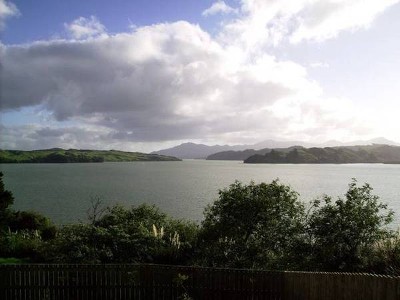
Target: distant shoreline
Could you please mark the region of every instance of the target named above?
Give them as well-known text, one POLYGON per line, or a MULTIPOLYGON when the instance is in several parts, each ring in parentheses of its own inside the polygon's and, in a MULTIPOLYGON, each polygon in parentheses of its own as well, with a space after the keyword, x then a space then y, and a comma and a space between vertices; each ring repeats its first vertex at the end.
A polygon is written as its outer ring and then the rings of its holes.
POLYGON ((400 163, 400 147, 396 146, 373 144, 375 145, 346 146, 340 147, 329 147, 319 148, 315 147, 309 148, 298 146, 288 148, 274 149, 266 149, 263 154, 260 153, 254 154, 244 159, 244 163, 250 164, 263 163, 280 163, 284 164, 288 163, 293 164, 339 164, 362 163, 380 163, 389 164, 400 163))
POLYGON ((175 157, 155 154, 149 154, 137 152, 129 152, 114 150, 90 150, 68 149, 68 150, 57 148, 52 149, 34 150, 30 151, 16 150, 0 150, 0 164, 49 163, 92 163, 115 162, 153 161, 181 161, 181 159, 175 157))

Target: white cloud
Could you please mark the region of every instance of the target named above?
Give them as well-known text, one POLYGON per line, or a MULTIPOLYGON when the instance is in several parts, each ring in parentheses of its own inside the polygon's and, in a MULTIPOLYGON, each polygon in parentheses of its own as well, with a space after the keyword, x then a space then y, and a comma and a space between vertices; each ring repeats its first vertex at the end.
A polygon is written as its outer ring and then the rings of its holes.
POLYGON ((310 63, 310 67, 313 68, 328 68, 331 66, 328 63, 324 62, 312 62, 314 63, 310 63))
MULTIPOLYGON (((220 36, 214 38, 198 26, 184 21, 139 27, 132 32, 107 35, 104 27, 94 16, 88 19, 80 18, 65 26, 75 39, 42 41, 24 45, 5 46, 0 44, 0 58, 3 70, 2 112, 36 106, 43 108, 60 126, 4 126, 3 148, 32 148, 38 145, 102 148, 107 147, 130 149, 135 145, 146 145, 164 142, 191 140, 210 140, 229 143, 240 142, 246 138, 254 141, 266 138, 325 139, 371 134, 371 126, 367 122, 369 115, 362 115, 362 110, 354 108, 349 100, 326 97, 320 85, 310 78, 305 67, 290 60, 282 61, 269 54, 266 45, 278 45, 283 40, 294 42, 331 38, 343 30, 350 30, 366 26, 394 1, 381 1, 375 6, 366 6, 369 13, 363 12, 364 17, 352 22, 343 17, 349 11, 355 12, 359 1, 330 1, 330 9, 321 9, 322 0, 270 0, 243 0, 239 16, 225 25, 220 36), (334 16, 338 16, 338 25, 328 21, 334 16), (66 120, 75 125, 61 126, 66 120)), ((316 62, 310 67, 326 67, 323 63, 316 62)))
POLYGON ((223 1, 221 0, 217 0, 219 1, 214 2, 211 6, 202 12, 203 17, 204 16, 208 16, 218 14, 227 14, 236 13, 239 11, 238 10, 233 8, 228 5, 223 1))
POLYGON ((80 39, 86 39, 91 37, 106 36, 106 30, 104 26, 94 15, 89 18, 80 17, 68 24, 64 24, 64 26, 68 32, 73 38, 80 39))
POLYGON ((24 107, 40 106, 47 110, 59 123, 68 120, 78 125, 74 130, 58 129, 59 134, 49 138, 46 131, 35 129, 30 140, 40 140, 43 136, 43 144, 79 144, 88 136, 86 143, 98 148, 98 140, 104 145, 118 145, 127 147, 133 143, 137 143, 195 139, 224 140, 224 142, 237 142, 237 137, 252 137, 261 139, 266 136, 283 138, 294 134, 315 135, 317 131, 324 136, 333 126, 351 132, 356 124, 354 116, 344 119, 334 117, 339 115, 334 106, 326 108, 323 97, 323 92, 317 83, 308 78, 307 70, 302 66, 291 61, 279 61, 274 57, 265 53, 249 60, 242 49, 223 46, 196 25, 181 21, 138 28, 135 32, 118 34, 102 38, 91 38, 83 41, 67 40, 55 40, 20 46, 4 46, 0 52, 4 72, 3 81, 4 85, 2 111, 17 110, 24 107), (94 131, 102 129, 97 139, 91 139, 94 131))
POLYGON ((290 38, 291 43, 297 43, 306 40, 311 40, 322 41, 337 36, 341 31, 350 30, 355 30, 369 27, 376 17, 380 15, 384 10, 398 2, 398 0, 382 0, 378 1, 374 0, 339 0, 327 2, 325 1, 317 1, 305 7, 298 16, 298 22, 299 26, 293 33, 290 38))
POLYGON ((4 29, 6 19, 11 17, 20 15, 20 13, 17 7, 12 3, 6 0, 0 0, 0 30, 4 29))
POLYGON ((273 0, 269 1, 261 0, 242 0, 239 17, 230 21, 228 21, 220 35, 220 39, 226 43, 236 40, 237 44, 246 49, 259 49, 266 45, 272 45, 276 46, 286 40, 292 43, 298 43, 306 40, 321 41, 336 37, 340 32, 348 30, 356 30, 362 28, 366 28, 384 11, 391 6, 399 2, 399 0, 286 0, 273 0))

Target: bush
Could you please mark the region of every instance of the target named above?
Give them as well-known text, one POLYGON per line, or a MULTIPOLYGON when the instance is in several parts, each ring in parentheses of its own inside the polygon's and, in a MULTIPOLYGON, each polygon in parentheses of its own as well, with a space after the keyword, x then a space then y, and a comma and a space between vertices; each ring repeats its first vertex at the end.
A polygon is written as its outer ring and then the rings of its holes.
POLYGON ((185 264, 191 259, 197 236, 197 226, 192 222, 171 219, 161 212, 154 206, 143 205, 129 209, 120 206, 115 206, 108 209, 97 221, 94 217, 92 224, 79 224, 66 226, 62 228, 55 239, 49 243, 48 260, 76 263, 108 263, 112 262, 135 263, 147 262, 154 263, 185 264))
POLYGON ((14 211, 9 214, 8 220, 8 224, 7 224, 11 231, 19 231, 23 230, 32 231, 38 231, 42 239, 47 240, 55 237, 57 229, 55 225, 51 222, 49 218, 45 217, 39 213, 27 211, 14 211))
POLYGON ((377 242, 379 242, 391 236, 391 232, 386 226, 393 220, 393 211, 387 209, 387 205, 381 203, 378 196, 372 194, 372 188, 367 183, 359 188, 355 179, 349 184, 349 188, 344 198, 339 198, 334 202, 330 196, 325 196, 320 200, 313 200, 306 223, 308 252, 302 254, 309 259, 304 267, 310 267, 317 270, 336 271, 359 271, 366 270, 369 264, 370 256, 377 242))
POLYGON ((368 266, 365 271, 373 273, 385 274, 395 276, 400 276, 400 232, 398 231, 390 237, 385 238, 379 241, 374 244, 368 257, 368 266))
POLYGON ((277 179, 269 184, 264 183, 258 184, 252 182, 247 186, 237 181, 226 189, 219 191, 219 199, 206 209, 200 237, 201 247, 200 259, 201 263, 211 266, 229 267, 278 269, 290 268, 291 253, 295 242, 303 229, 302 220, 304 216, 304 207, 298 199, 298 194, 288 186, 281 184, 277 179))
POLYGON ((15 232, 7 231, 3 232, 0 238, 0 257, 6 257, 23 258, 32 261, 38 261, 42 259, 42 252, 43 242, 38 232, 36 231, 19 231, 15 232))
POLYGON ((3 174, 4 173, 0 172, 0 231, 6 229, 7 226, 6 221, 7 223, 6 218, 7 220, 10 211, 9 210, 9 206, 13 205, 14 199, 12 194, 10 191, 6 190, 3 181, 3 174))
POLYGON ((9 206, 13 204, 14 200, 12 193, 10 191, 6 190, 5 189, 3 181, 3 174, 4 173, 0 172, 0 213, 5 211, 9 206))

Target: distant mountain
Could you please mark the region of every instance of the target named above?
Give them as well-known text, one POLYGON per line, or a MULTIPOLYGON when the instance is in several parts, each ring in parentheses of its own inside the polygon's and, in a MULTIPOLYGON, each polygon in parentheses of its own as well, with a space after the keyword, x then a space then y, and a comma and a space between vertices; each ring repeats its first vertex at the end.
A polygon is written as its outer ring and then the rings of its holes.
POLYGON ((151 154, 155 154, 173 156, 178 157, 182 159, 203 159, 212 154, 218 152, 232 150, 243 150, 247 148, 247 145, 237 145, 233 146, 225 145, 218 145, 210 146, 202 144, 190 143, 183 143, 183 144, 170 148, 152 152, 151 154))
POLYGON ((278 141, 269 139, 252 145, 251 146, 250 144, 248 149, 252 149, 259 150, 267 148, 273 149, 278 148, 288 148, 296 145, 305 147, 309 147, 316 146, 316 144, 314 143, 299 141, 278 141))
POLYGON ((264 148, 266 149, 259 150, 249 149, 241 151, 231 151, 233 150, 219 152, 210 155, 205 159, 210 160, 237 160, 242 161, 251 156, 256 154, 260 155, 264 155, 268 152, 272 150, 268 148, 264 148))
MULTIPOLYGON (((298 145, 307 146, 307 143, 297 142, 281 141, 267 140, 256 144, 246 145, 216 145, 210 146, 202 144, 190 143, 184 143, 180 145, 170 148, 152 152, 150 153, 153 154, 166 155, 178 157, 184 159, 219 159, 217 158, 209 158, 209 156, 216 153, 225 152, 229 152, 227 156, 232 155, 232 157, 236 157, 236 154, 231 152, 243 151, 248 151, 249 155, 247 156, 247 152, 244 154, 245 158, 258 152, 254 150, 266 148, 282 148, 289 147, 294 145, 298 145)), ((244 158, 238 159, 228 158, 228 160, 244 160, 244 158)), ((225 155, 222 155, 220 159, 224 160, 225 155)), ((239 154, 240 157, 243 157, 243 154, 239 154)), ((264 151, 260 152, 264 154, 264 151)))
POLYGON ((258 155, 265 155, 270 152, 274 150, 283 152, 285 153, 290 151, 293 149, 299 148, 300 149, 304 147, 300 146, 290 146, 292 147, 282 148, 273 148, 275 149, 266 148, 258 150, 249 149, 242 151, 229 151, 219 152, 211 155, 206 158, 208 160, 240 160, 244 161, 246 159, 251 156, 258 155))
POLYGON ((320 143, 305 142, 299 141, 278 141, 269 139, 255 144, 233 145, 215 145, 211 146, 203 144, 190 143, 186 143, 170 148, 152 152, 151 154, 155 154, 173 156, 183 159, 205 159, 238 160, 243 160, 254 154, 265 154, 265 149, 288 148, 296 145, 306 147, 317 147, 336 146, 359 145, 383 144, 396 145, 400 145, 392 141, 390 141, 384 138, 377 138, 371 140, 343 143, 336 141, 330 141, 322 144, 320 143), (239 151, 248 151, 244 153, 232 153, 239 151), (217 155, 213 155, 220 152, 226 152, 217 155), (263 150, 259 153, 257 150, 263 150))
POLYGON ((148 154, 137 152, 129 152, 113 150, 84 150, 70 149, 66 150, 59 148, 27 151, 17 150, 0 150, 0 163, 76 163, 99 162, 117 162, 140 161, 178 161, 181 160, 175 157, 152 154, 148 154))
POLYGON ((357 163, 400 163, 400 147, 387 145, 373 144, 374 145, 352 146, 329 147, 321 148, 314 147, 310 148, 298 147, 283 149, 274 149, 263 155, 257 154, 251 156, 244 160, 244 163, 269 163, 274 164, 278 163, 283 164, 287 163, 294 164, 319 164, 332 163, 336 164, 357 163))

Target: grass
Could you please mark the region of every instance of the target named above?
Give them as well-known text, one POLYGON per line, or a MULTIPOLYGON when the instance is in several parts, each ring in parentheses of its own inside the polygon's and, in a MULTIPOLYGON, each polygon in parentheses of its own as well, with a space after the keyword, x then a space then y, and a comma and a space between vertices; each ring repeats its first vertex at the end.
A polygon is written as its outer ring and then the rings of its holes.
POLYGON ((4 258, 0 257, 0 265, 3 264, 20 264, 27 263, 27 261, 23 259, 15 258, 12 257, 8 258, 4 258))

